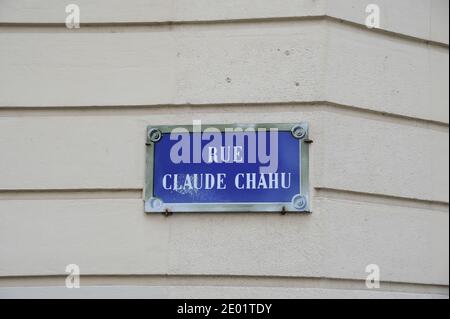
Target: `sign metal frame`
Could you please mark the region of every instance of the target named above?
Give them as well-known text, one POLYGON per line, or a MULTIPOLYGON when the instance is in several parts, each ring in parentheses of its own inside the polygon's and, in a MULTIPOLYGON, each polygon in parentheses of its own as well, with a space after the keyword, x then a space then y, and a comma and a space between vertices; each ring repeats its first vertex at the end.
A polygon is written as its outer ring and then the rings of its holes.
POLYGON ((171 133, 173 129, 178 128, 184 129, 190 133, 195 132, 192 125, 155 126, 151 125, 147 127, 146 150, 146 170, 144 196, 144 205, 145 213, 179 213, 229 212, 278 212, 285 213, 290 212, 311 213, 310 198, 309 171, 309 146, 312 141, 309 138, 309 125, 305 122, 298 123, 270 123, 248 124, 203 124, 202 133, 204 128, 213 127, 224 133, 226 129, 235 128, 242 128, 243 130, 251 128, 256 131, 261 128, 269 129, 276 128, 279 132, 284 131, 291 132, 292 136, 297 139, 299 143, 300 161, 300 193, 294 196, 290 202, 277 202, 269 203, 265 202, 231 203, 165 203, 160 199, 154 196, 154 189, 153 184, 154 178, 154 145, 162 138, 162 134, 171 133))

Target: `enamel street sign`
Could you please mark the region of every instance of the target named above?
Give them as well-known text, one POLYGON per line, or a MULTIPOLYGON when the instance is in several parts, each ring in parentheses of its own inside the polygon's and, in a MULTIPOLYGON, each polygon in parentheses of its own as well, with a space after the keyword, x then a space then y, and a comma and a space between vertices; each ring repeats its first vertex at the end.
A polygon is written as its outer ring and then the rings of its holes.
POLYGON ((308 176, 308 153, 309 144, 307 123, 287 124, 245 124, 223 125, 202 125, 200 121, 195 121, 191 126, 151 126, 147 127, 146 163, 145 213, 199 212, 310 212, 308 176))

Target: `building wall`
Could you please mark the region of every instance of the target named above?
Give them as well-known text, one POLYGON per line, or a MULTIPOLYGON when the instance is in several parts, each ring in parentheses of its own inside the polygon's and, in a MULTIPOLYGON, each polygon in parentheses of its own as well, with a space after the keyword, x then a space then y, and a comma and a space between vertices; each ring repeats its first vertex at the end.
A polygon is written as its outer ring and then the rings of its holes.
POLYGON ((60 1, 0 0, 0 297, 66 296, 191 297, 375 297, 449 297, 449 117, 448 2, 444 0, 315 0, 258 1, 154 0, 77 0, 81 13, 81 29, 65 28, 65 4, 60 1), (189 124, 196 118, 205 124, 309 121, 313 143, 310 150, 312 214, 176 214, 169 217, 143 214, 143 193, 145 166, 145 126, 189 124), (366 4, 376 2, 381 7, 381 29, 365 28, 366 4), (81 289, 65 289, 66 264, 80 265, 81 289), (378 264, 382 282, 379 289, 366 289, 366 265, 378 264))

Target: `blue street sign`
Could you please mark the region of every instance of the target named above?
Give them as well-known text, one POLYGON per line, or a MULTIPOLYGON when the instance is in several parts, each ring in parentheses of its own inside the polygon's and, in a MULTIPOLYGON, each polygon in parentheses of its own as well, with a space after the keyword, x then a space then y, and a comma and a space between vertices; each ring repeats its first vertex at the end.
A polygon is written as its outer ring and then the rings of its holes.
POLYGON ((145 211, 149 213, 196 212, 225 212, 229 211, 240 212, 305 212, 309 211, 308 158, 308 127, 306 123, 294 124, 202 125, 195 121, 192 126, 150 126, 147 130, 147 171, 145 197, 145 211))

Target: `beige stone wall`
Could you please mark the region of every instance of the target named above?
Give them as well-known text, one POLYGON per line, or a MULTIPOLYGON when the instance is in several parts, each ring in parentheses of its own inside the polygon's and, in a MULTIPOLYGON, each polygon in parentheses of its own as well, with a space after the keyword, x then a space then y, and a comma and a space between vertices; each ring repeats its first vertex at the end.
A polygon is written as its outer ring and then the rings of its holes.
POLYGON ((396 1, 228 0, 76 1, 81 10, 81 29, 65 28, 65 5, 58 1, 0 0, 0 297, 16 296, 251 297, 413 297, 448 297, 449 269, 449 118, 448 1, 438 0, 400 0, 396 1), (144 215, 142 196, 145 166, 145 129, 147 125, 189 124, 196 118, 205 123, 278 122, 309 121, 311 129, 311 172, 312 214, 177 214, 170 217, 144 215), (65 266, 74 263, 80 265, 82 289, 75 291, 65 289, 65 266), (381 10, 381 29, 369 29, 364 26, 366 4, 377 3, 381 10), (369 290, 365 285, 367 264, 378 264, 381 271, 381 288, 369 290))

